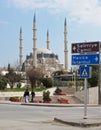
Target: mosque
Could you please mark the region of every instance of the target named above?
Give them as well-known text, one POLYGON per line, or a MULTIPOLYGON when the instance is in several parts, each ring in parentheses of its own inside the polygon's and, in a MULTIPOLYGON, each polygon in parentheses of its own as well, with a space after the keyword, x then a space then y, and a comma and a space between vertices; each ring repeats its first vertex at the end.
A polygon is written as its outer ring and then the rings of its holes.
POLYGON ((19 41, 20 39, 19 54, 19 61, 20 67, 24 66, 25 70, 24 71, 28 70, 28 69, 33 67, 37 68, 41 68, 44 74, 48 75, 49 76, 52 72, 60 70, 63 70, 68 71, 68 56, 67 39, 67 28, 66 19, 65 17, 64 28, 64 65, 60 63, 60 61, 58 55, 54 52, 52 52, 50 48, 50 44, 49 31, 47 31, 47 41, 46 39, 47 48, 39 48, 35 47, 37 46, 37 38, 36 31, 37 33, 36 21, 36 17, 34 13, 33 26, 33 52, 32 52, 28 55, 26 57, 25 61, 23 62, 22 45, 23 38, 22 37, 22 30, 20 27, 20 36, 19 41))

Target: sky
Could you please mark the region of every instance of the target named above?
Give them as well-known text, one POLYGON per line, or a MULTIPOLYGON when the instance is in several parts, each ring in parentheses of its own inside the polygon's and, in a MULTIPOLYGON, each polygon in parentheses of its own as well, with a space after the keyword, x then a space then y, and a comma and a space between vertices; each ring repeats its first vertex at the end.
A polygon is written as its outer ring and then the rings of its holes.
POLYGON ((9 63, 13 66, 15 66, 19 64, 19 40, 20 28, 22 28, 23 40, 23 61, 25 60, 26 56, 32 52, 33 44, 33 30, 32 32, 34 14, 36 15, 37 33, 37 48, 46 48, 46 38, 47 30, 49 31, 50 41, 50 49, 58 55, 61 63, 64 64, 64 23, 65 17, 67 21, 68 41, 68 60, 69 70, 72 66, 71 65, 71 44, 74 43, 93 41, 101 41, 101 0, 0 0, 0 67, 6 67, 9 63))

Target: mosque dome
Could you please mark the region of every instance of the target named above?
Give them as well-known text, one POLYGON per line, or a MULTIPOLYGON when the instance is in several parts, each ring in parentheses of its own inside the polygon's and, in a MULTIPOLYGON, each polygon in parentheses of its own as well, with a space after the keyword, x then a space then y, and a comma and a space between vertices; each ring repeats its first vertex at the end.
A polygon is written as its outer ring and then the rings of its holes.
POLYGON ((55 68, 53 67, 49 67, 48 70, 49 71, 53 72, 54 70, 55 72, 55 68))
POLYGON ((37 54, 42 54, 40 53, 48 54, 52 54, 52 51, 48 49, 44 48, 37 48, 37 54))
POLYGON ((54 58, 58 60, 58 55, 54 53, 50 50, 45 48, 37 48, 37 56, 38 60, 40 58, 46 58, 44 59, 49 58, 54 58))

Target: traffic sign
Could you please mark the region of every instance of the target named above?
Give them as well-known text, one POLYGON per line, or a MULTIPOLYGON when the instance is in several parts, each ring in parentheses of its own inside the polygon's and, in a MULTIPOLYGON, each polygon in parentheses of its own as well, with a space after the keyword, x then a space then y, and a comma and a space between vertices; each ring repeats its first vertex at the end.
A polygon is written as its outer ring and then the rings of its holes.
POLYGON ((100 54, 82 54, 78 55, 72 55, 72 65, 96 65, 100 64, 100 54))
POLYGON ((91 76, 91 71, 90 73, 91 68, 90 70, 91 67, 85 66, 84 67, 80 67, 80 78, 90 78, 91 76))
POLYGON ((72 46, 72 51, 71 49, 72 53, 82 53, 91 52, 89 53, 94 52, 99 52, 100 44, 100 42, 84 42, 80 43, 73 43, 72 46))

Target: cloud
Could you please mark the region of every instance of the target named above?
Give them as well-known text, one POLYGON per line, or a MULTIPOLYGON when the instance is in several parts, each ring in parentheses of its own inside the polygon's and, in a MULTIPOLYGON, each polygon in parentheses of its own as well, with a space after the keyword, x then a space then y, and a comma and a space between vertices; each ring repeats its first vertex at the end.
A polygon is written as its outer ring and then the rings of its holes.
POLYGON ((28 9, 38 8, 42 8, 47 7, 47 5, 48 3, 44 1, 43 3, 42 0, 9 0, 9 4, 10 3, 15 6, 19 8, 24 8, 22 9, 30 8, 28 9))
POLYGON ((0 20, 0 24, 9 24, 9 22, 7 21, 0 20))
POLYGON ((25 9, 27 8, 28 9, 34 9, 32 8, 36 9, 39 8, 37 9, 42 9, 44 8, 49 9, 50 12, 59 13, 63 13, 63 12, 68 15, 68 16, 71 20, 72 22, 85 23, 89 23, 97 25, 100 25, 101 27, 101 1, 99 0, 9 0, 10 3, 17 7, 25 9))
POLYGON ((75 18, 76 21, 80 23, 89 23, 98 24, 96 25, 100 24, 101 20, 101 6, 99 6, 98 1, 99 0, 81 0, 83 1, 79 0, 75 0, 75 2, 74 4, 73 2, 74 0, 71 0, 70 6, 69 4, 67 11, 68 9, 69 13, 69 14, 71 18, 75 18))

